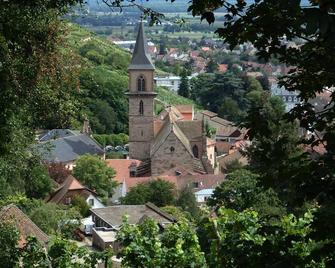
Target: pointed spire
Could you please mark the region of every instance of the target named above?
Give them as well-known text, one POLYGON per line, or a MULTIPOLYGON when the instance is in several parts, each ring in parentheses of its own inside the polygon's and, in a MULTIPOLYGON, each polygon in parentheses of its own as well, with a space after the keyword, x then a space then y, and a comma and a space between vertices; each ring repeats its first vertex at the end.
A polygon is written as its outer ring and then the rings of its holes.
POLYGON ((155 68, 147 51, 147 41, 145 36, 142 18, 141 16, 141 20, 139 26, 136 42, 132 58, 131 63, 128 69, 129 70, 139 69, 154 70, 155 68))

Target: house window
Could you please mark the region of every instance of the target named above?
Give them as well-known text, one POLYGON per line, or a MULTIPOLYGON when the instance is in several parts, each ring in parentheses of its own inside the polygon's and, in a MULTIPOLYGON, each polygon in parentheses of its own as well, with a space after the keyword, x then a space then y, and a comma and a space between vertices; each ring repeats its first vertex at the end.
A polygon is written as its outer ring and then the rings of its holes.
POLYGON ((170 152, 172 153, 176 150, 175 149, 172 145, 170 148, 170 152))
POLYGON ((193 187, 195 188, 199 188, 199 183, 197 182, 193 182, 193 187))
POLYGON ((137 82, 137 90, 140 91, 145 91, 145 79, 143 75, 142 75, 138 77, 137 82))
POLYGON ((194 145, 192 149, 192 150, 194 157, 198 158, 199 157, 199 153, 198 146, 196 145, 194 145))
POLYGON ((71 197, 67 197, 65 200, 65 204, 69 205, 70 203, 71 205, 71 197))
POLYGON ((94 199, 89 199, 88 202, 89 200, 89 205, 92 206, 94 206, 94 199))
POLYGON ((142 99, 139 104, 139 111, 140 115, 143 115, 144 111, 144 107, 142 99))

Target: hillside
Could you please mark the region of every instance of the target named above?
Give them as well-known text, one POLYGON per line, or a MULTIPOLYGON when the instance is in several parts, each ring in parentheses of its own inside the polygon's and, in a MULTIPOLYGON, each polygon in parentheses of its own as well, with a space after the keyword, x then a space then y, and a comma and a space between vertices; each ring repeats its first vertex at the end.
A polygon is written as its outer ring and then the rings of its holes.
MULTIPOLYGON (((128 83, 128 77, 127 68, 130 62, 131 57, 130 53, 120 48, 101 37, 84 29, 77 25, 68 23, 68 34, 66 38, 66 48, 78 56, 80 63, 80 78, 81 100, 83 104, 82 114, 87 115, 90 120, 93 131, 100 134, 107 133, 118 133, 122 132, 127 133, 128 121, 127 108, 127 101, 124 92, 127 91, 128 83)), ((172 105, 179 104, 194 104, 191 100, 181 97, 174 93, 162 88, 156 89, 158 94, 157 99, 161 100, 156 103, 164 103, 172 105)))

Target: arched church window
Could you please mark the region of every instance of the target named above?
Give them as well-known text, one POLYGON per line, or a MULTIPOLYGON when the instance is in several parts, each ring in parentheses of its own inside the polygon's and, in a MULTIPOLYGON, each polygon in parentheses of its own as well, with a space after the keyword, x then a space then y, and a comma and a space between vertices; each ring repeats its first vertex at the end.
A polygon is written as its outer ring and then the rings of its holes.
POLYGON ((137 90, 140 91, 145 91, 145 79, 143 75, 140 75, 137 80, 137 90))
POLYGON ((144 111, 144 107, 142 99, 139 104, 139 114, 142 115, 143 115, 144 111))
POLYGON ((199 156, 199 152, 198 147, 199 146, 195 145, 192 147, 192 150, 194 157, 198 158, 199 156))

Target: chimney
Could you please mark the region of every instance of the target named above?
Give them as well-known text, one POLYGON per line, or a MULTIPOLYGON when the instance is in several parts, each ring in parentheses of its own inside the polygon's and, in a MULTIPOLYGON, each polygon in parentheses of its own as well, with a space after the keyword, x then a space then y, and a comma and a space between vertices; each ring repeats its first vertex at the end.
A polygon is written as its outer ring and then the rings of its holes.
POLYGON ((85 117, 82 130, 81 133, 85 134, 89 136, 91 136, 92 132, 89 122, 88 118, 86 117, 85 117))

